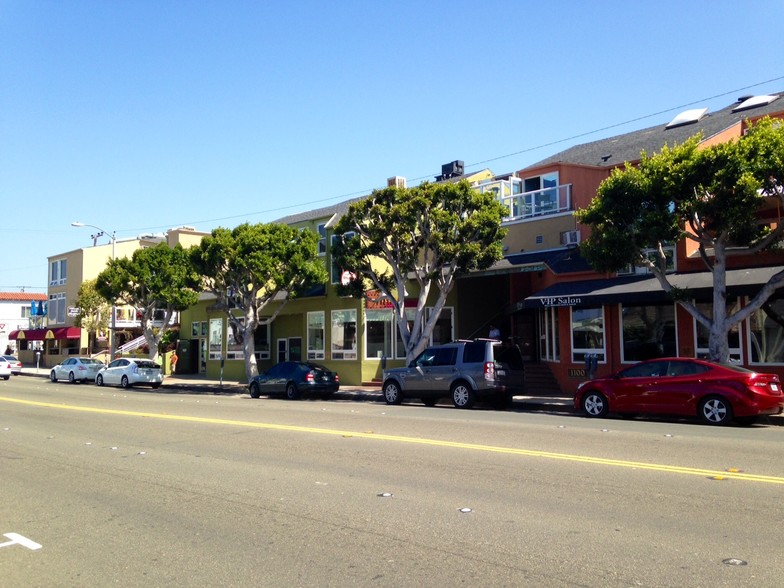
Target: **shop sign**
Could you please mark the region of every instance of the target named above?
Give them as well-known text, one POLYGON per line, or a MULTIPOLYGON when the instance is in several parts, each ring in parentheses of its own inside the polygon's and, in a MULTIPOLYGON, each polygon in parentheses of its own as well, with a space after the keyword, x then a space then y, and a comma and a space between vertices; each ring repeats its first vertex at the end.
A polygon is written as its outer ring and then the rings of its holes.
POLYGON ((547 307, 566 306, 573 306, 581 304, 582 301, 580 297, 566 296, 560 296, 558 297, 544 297, 540 299, 543 306, 547 307))

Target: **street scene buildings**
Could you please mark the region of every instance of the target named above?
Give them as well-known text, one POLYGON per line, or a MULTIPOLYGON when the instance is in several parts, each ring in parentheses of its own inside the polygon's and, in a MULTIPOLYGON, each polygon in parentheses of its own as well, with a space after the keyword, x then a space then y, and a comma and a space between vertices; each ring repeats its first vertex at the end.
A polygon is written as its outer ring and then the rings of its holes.
MULTIPOLYGON (((715 113, 697 107, 649 128, 568 148, 521 170, 498 175, 487 169, 468 174, 459 160, 443 164, 439 182, 467 179, 477 191, 493 193, 505 208, 504 258, 489 269, 463 276, 449 297, 432 336, 432 343, 488 336, 492 325, 499 330, 501 339, 519 347, 526 363, 526 386, 533 392, 574 392, 592 360, 598 376, 640 360, 663 356, 707 357, 707 331, 663 291, 655 278, 640 267, 610 274, 595 272, 579 252, 589 229, 578 222, 574 211, 587 207, 613 169, 639 161, 642 151, 651 154, 700 133, 702 147, 740 138, 751 124, 763 117, 784 118, 784 102, 779 95, 743 96, 715 113)), ((337 289, 345 270, 332 262, 331 251, 335 225, 353 200, 288 216, 276 221, 319 234, 318 251, 330 275, 329 283, 287 303, 274 320, 262 320, 254 339, 259 370, 285 360, 315 360, 338 372, 344 384, 380 383, 383 366, 403 365, 405 356, 389 302, 372 290, 361 299, 342 297, 337 289)), ((33 363, 33 353, 42 349, 44 366, 55 365, 69 355, 106 353, 113 333, 103 333, 90 348, 86 331, 74 327, 73 305, 81 282, 95 278, 110 258, 130 255, 135 249, 160 243, 194 245, 205 235, 183 226, 162 234, 101 244, 49 256, 49 289, 45 299, 27 295, 20 308, 45 302, 46 317, 21 315, 15 322, 5 318, 7 339, 23 361, 33 363)), ((244 349, 234 338, 219 302, 205 293, 198 304, 179 313, 178 372, 245 380, 244 349)), ((732 362, 784 376, 784 289, 780 289, 766 306, 736 327, 729 337, 732 362)), ((784 251, 777 249, 767 253, 734 258, 728 272, 728 301, 740 308, 784 263, 784 251)), ((669 244, 670 280, 706 310, 712 305, 712 281, 693 245, 685 241, 669 244)), ((133 308, 116 307, 115 312, 115 348, 122 353, 133 353, 141 332, 133 308)), ((782 211, 775 209, 761 212, 760 223, 779 224, 782 211)), ((392 176, 388 185, 405 186, 405 178, 392 176)))

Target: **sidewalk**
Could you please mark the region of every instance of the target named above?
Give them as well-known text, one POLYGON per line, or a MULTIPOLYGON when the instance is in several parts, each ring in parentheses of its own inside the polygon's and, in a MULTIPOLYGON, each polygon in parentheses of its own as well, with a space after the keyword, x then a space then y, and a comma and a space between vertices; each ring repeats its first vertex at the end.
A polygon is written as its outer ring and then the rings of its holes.
MULTIPOLYGON (((166 376, 163 384, 155 393, 188 394, 238 395, 248 394, 247 384, 242 383, 235 380, 213 380, 199 374, 183 374, 174 376, 166 376)), ((538 410, 550 412, 573 413, 572 397, 522 396, 515 396, 513 400, 513 408, 523 408, 527 410, 538 410)), ((383 402, 379 383, 379 386, 358 386, 342 385, 332 398, 349 401, 356 401, 383 402)), ((35 368, 24 367, 21 376, 48 378, 49 370, 41 367, 36 374, 35 368)), ((142 391, 150 391, 149 387, 141 387, 135 388, 142 391)))

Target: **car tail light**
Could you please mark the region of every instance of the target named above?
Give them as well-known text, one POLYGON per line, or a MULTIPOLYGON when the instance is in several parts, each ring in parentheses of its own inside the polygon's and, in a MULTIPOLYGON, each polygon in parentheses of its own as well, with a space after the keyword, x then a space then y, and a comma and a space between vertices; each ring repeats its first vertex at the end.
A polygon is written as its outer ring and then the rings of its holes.
POLYGON ((495 379, 495 362, 485 362, 484 367, 484 376, 486 380, 491 380, 495 379))
POLYGON ((339 381, 339 376, 336 372, 334 375, 334 380, 335 382, 339 382, 340 380, 339 381))
POLYGON ((315 378, 313 372, 308 372, 305 378, 306 382, 310 383, 314 383, 315 382, 315 378))

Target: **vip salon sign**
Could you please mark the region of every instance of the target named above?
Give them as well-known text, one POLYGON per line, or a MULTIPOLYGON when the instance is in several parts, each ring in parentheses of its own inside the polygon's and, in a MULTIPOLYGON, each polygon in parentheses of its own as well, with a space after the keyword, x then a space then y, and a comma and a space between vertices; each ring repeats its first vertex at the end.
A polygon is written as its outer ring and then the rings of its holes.
POLYGON ((541 305, 545 307, 572 306, 578 305, 582 303, 582 299, 580 297, 566 296, 561 296, 557 297, 541 297, 541 305))

